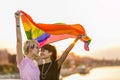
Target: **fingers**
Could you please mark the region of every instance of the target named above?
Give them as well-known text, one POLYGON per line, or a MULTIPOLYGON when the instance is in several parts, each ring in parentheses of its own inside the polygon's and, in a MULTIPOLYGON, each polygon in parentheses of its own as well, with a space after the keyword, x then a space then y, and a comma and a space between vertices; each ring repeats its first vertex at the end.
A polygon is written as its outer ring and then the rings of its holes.
POLYGON ((19 9, 18 11, 15 12, 15 15, 19 15, 20 13, 19 9))
POLYGON ((20 17, 20 11, 16 11, 18 12, 15 12, 15 17, 18 18, 20 17))
POLYGON ((20 27, 20 11, 17 11, 13 14, 15 14, 16 23, 16 27, 20 27))
POLYGON ((83 36, 83 34, 81 34, 76 37, 78 38, 82 38, 83 36))
POLYGON ((87 36, 85 34, 81 34, 77 36, 79 37, 77 38, 83 38, 87 36))

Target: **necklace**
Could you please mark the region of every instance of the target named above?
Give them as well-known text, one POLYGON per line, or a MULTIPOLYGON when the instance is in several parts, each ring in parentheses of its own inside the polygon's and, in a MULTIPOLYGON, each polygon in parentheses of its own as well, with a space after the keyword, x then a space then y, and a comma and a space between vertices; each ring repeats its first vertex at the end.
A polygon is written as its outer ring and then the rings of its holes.
POLYGON ((49 71, 52 64, 52 62, 51 62, 45 72, 43 72, 44 70, 44 63, 42 67, 41 78, 44 79, 45 79, 48 72, 49 71))

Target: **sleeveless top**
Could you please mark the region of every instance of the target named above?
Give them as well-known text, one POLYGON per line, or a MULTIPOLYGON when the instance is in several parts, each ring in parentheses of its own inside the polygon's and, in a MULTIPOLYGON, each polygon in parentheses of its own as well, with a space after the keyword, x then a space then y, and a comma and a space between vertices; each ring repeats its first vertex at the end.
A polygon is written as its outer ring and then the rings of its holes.
POLYGON ((53 61, 55 62, 46 63, 45 62, 44 67, 43 69, 43 64, 39 65, 38 66, 40 70, 41 74, 40 76, 40 80, 59 80, 60 71, 61 67, 58 69, 58 61, 53 61), (44 74, 43 76, 43 73, 44 73, 47 72, 45 76, 44 74), (51 65, 51 66, 50 67, 50 65, 51 65), (48 70, 49 71, 47 71, 47 70, 48 70), (43 71, 44 72, 42 72, 42 71, 43 71))

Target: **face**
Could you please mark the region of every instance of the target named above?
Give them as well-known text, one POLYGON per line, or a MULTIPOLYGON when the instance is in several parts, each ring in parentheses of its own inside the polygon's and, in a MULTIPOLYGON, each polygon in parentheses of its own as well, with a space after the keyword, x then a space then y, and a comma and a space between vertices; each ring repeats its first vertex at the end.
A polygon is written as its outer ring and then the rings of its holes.
POLYGON ((34 46, 29 47, 30 55, 31 53, 33 57, 38 57, 39 51, 39 49, 37 45, 32 45, 34 46))
POLYGON ((52 53, 52 52, 47 51, 49 50, 41 49, 40 52, 40 57, 43 59, 50 58, 50 57, 52 53))
POLYGON ((37 54, 38 55, 39 54, 39 50, 38 46, 34 46, 30 49, 32 49, 32 52, 35 56, 37 54))

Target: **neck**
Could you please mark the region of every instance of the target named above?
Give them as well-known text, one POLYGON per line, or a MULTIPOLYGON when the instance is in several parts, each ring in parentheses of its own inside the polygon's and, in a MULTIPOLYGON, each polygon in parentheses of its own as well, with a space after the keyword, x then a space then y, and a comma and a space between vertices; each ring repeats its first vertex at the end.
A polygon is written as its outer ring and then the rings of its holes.
POLYGON ((52 61, 50 60, 52 59, 48 58, 43 60, 45 60, 45 63, 48 63, 52 61))
POLYGON ((33 60, 34 59, 31 55, 27 54, 29 55, 25 56, 33 60))

